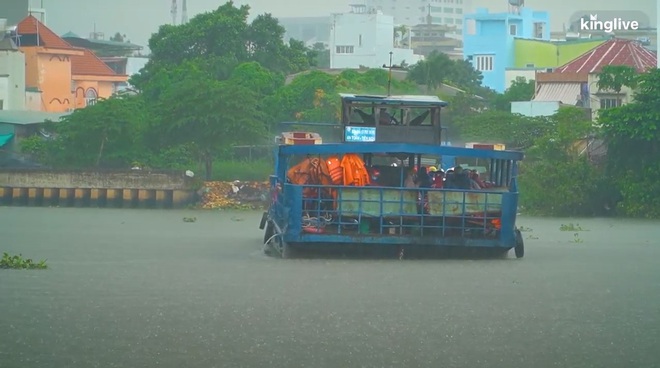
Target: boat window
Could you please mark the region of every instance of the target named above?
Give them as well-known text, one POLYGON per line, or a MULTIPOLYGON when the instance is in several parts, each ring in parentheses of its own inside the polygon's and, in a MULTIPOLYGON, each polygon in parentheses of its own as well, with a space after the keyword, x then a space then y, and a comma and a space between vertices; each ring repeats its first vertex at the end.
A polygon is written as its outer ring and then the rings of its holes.
POLYGON ((432 109, 428 108, 408 108, 408 114, 407 125, 414 126, 429 126, 433 125, 432 119, 432 115, 431 113, 432 109))

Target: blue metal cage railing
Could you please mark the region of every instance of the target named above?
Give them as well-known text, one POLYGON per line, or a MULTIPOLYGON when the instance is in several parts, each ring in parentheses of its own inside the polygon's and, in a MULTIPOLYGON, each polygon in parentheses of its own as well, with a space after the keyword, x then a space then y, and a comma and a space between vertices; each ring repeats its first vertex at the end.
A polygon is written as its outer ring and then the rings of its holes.
POLYGON ((408 243, 442 244, 449 239, 478 240, 484 245, 511 245, 518 194, 507 189, 469 190, 369 187, 278 184, 275 179, 272 183, 274 210, 279 212, 276 217, 287 220, 282 226, 286 228, 285 235, 291 243, 306 240, 329 242, 408 243))

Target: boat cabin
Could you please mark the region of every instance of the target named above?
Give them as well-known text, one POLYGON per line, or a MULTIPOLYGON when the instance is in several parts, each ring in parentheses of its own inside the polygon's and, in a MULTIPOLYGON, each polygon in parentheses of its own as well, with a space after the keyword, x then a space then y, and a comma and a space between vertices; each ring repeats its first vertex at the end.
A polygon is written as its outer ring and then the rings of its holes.
POLYGON ((441 108, 448 106, 447 102, 441 100, 436 96, 380 96, 368 95, 340 94, 342 106, 341 117, 341 122, 343 129, 342 143, 361 142, 435 144, 441 144, 441 108))

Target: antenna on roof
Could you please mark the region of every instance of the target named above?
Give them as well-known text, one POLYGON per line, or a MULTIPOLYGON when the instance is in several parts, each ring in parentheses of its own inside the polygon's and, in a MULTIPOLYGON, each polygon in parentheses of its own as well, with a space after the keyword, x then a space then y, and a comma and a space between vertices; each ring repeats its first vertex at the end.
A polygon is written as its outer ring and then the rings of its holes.
POLYGON ((515 14, 520 14, 520 10, 524 5, 524 0, 508 0, 509 8, 510 12, 514 13, 515 14))
POLYGON ((177 0, 172 0, 171 3, 171 11, 172 21, 172 25, 176 25, 176 20, 178 11, 177 7, 177 0))
POLYGON ((188 22, 187 7, 187 0, 182 0, 182 11, 181 24, 185 24, 188 22))

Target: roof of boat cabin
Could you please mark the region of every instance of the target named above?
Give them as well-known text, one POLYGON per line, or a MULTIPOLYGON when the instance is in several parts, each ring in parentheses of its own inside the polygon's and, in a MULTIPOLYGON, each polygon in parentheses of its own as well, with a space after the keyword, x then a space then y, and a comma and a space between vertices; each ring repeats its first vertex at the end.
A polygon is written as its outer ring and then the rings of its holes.
POLYGON ((326 155, 356 153, 404 153, 426 155, 446 156, 480 158, 489 158, 518 161, 523 160, 524 156, 523 152, 517 151, 477 149, 459 147, 423 144, 399 143, 382 143, 370 142, 368 143, 338 143, 311 145, 280 145, 278 149, 280 155, 300 155, 313 154, 326 155))
POLYGON ((428 106, 433 106, 444 107, 449 106, 447 102, 440 99, 436 96, 428 95, 395 95, 391 96, 375 95, 359 95, 353 94, 341 93, 339 94, 343 101, 373 103, 402 105, 408 104, 428 106))

